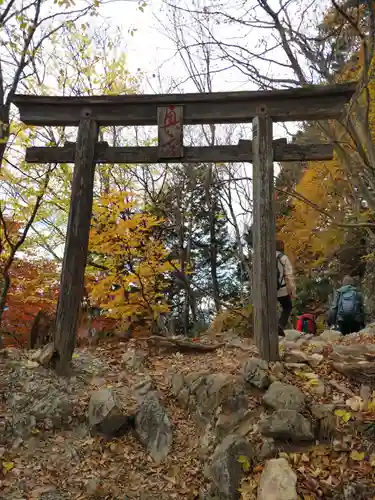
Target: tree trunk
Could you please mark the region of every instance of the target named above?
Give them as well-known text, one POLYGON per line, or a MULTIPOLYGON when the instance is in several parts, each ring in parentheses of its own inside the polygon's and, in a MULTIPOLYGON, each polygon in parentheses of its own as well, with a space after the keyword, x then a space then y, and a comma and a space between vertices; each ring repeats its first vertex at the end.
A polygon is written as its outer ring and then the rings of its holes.
MULTIPOLYGON (((6 271, 3 275, 3 284, 0 296, 0 326, 2 325, 3 317, 4 312, 6 303, 7 296, 10 285, 10 278, 8 272, 6 271)), ((0 331, 0 347, 4 346, 3 345, 3 339, 0 331)))
POLYGON ((216 228, 216 219, 215 204, 213 201, 212 185, 213 171, 213 165, 209 163, 208 168, 207 179, 205 188, 206 192, 206 201, 208 206, 209 216, 210 249, 209 247, 210 255, 210 268, 212 283, 212 289, 216 312, 219 312, 221 308, 220 297, 220 291, 217 273, 217 251, 216 228))
POLYGON ((0 169, 2 164, 9 137, 9 131, 10 127, 9 122, 10 122, 9 115, 9 105, 2 105, 0 108, 0 169))

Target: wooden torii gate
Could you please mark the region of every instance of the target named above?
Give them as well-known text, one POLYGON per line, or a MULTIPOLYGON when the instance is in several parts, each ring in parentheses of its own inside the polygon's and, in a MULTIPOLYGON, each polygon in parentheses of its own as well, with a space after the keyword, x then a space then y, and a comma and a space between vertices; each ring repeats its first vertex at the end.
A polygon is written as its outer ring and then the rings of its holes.
POLYGON ((176 163, 253 162, 253 233, 254 253, 253 296, 255 338, 261 357, 269 362, 279 359, 277 316, 274 193, 274 161, 330 160, 334 154, 330 144, 305 145, 287 144, 286 140, 273 140, 272 125, 276 122, 335 119, 341 116, 345 105, 355 92, 356 83, 328 86, 313 86, 288 90, 227 92, 203 94, 103 96, 85 97, 52 97, 16 95, 12 102, 18 107, 21 120, 26 124, 36 126, 78 126, 77 143, 66 143, 63 147, 27 148, 25 161, 33 163, 74 163, 71 200, 57 311, 55 346, 59 357, 58 368, 61 373, 68 369, 74 348, 79 309, 82 297, 92 209, 95 163, 176 163), (253 122, 253 141, 241 140, 238 145, 206 147, 183 147, 183 124, 216 124, 253 122), (137 126, 158 125, 158 147, 109 147, 107 143, 97 142, 99 126, 137 126))

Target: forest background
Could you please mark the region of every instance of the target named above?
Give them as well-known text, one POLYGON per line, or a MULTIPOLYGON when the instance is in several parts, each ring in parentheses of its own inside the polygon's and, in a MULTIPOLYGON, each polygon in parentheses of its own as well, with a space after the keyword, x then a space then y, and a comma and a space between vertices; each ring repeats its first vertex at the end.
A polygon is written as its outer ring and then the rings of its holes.
MULTIPOLYGON (((0 132, 0 326, 5 343, 25 343, 38 311, 52 318, 56 307, 69 207, 72 164, 28 164, 24 161, 25 149, 33 145, 52 146, 75 140, 76 131, 66 127, 25 127, 10 102, 15 93, 76 96, 106 94, 204 92, 227 90, 277 89, 357 80, 358 89, 340 122, 299 123, 287 128, 275 126, 274 135, 296 143, 332 142, 335 152, 333 161, 275 164, 277 228, 295 268, 298 290, 295 313, 317 312, 322 327, 330 295, 345 274, 356 276, 365 296, 370 319, 374 308, 375 276, 375 80, 374 75, 375 5, 372 1, 238 0, 170 0, 140 1, 0 0, 1 59, 0 74, 1 125, 0 132)), ((158 329, 195 337, 214 323, 216 329, 233 328, 251 334, 251 252, 245 237, 252 226, 252 165, 238 164, 154 165, 104 165, 96 168, 93 216, 79 335, 85 337, 91 329, 104 333, 143 335, 158 329)), ((186 126, 185 145, 235 144, 240 138, 251 138, 251 126, 186 126)), ((113 146, 156 144, 157 131, 152 127, 108 127, 100 130, 100 138, 113 146)))

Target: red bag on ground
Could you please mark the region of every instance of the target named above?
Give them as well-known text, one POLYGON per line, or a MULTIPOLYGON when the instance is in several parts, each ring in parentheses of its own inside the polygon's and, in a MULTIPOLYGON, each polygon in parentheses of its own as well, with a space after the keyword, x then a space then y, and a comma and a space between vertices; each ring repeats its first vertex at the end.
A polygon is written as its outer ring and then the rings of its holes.
POLYGON ((316 323, 314 314, 304 313, 297 318, 296 329, 298 331, 306 333, 315 335, 316 333, 316 323))

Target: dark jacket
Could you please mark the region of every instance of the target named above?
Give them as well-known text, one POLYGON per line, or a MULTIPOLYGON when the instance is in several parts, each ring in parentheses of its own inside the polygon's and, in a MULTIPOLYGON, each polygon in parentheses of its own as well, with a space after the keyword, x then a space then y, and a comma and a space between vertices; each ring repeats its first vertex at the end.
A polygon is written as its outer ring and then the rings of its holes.
POLYGON ((357 290, 354 286, 350 285, 346 285, 336 290, 335 296, 331 307, 329 312, 328 323, 329 326, 337 324, 344 321, 344 318, 340 317, 340 313, 338 312, 338 308, 341 294, 347 291, 352 290, 356 291, 357 308, 357 316, 352 320, 363 326, 365 325, 365 314, 363 298, 361 292, 357 290))

